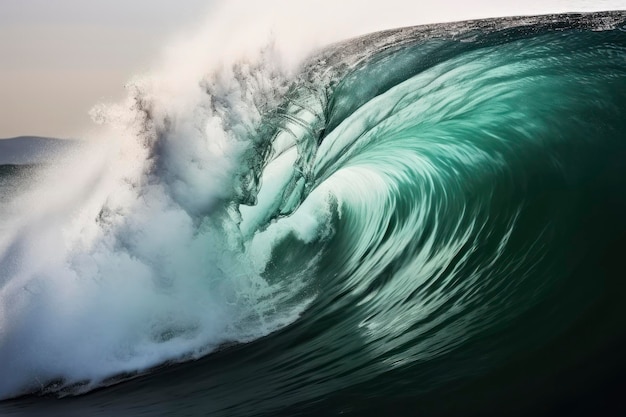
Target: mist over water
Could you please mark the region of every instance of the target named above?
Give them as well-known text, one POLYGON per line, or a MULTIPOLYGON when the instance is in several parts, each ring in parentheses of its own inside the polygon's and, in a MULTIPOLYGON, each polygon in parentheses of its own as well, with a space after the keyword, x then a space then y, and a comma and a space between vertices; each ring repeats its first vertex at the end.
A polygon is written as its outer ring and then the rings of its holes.
MULTIPOLYGON (((225 346, 254 342, 259 354, 231 358, 235 372, 213 362, 205 375, 224 375, 224 386, 190 374, 194 387, 213 400, 211 411, 247 415, 301 406, 357 386, 374 398, 390 393, 411 398, 507 365, 507 358, 535 351, 575 326, 583 311, 591 310, 606 289, 616 289, 613 276, 596 267, 602 253, 619 248, 626 229, 620 215, 626 198, 620 157, 626 154, 626 42, 623 13, 547 18, 506 19, 391 31, 335 44, 350 37, 425 21, 448 21, 477 15, 461 7, 452 14, 442 7, 415 18, 414 6, 402 1, 358 8, 355 1, 315 8, 276 2, 244 5, 238 2, 217 4, 203 29, 169 46, 158 69, 130 80, 125 102, 95 105, 91 115, 98 124, 83 143, 37 170, 1 173, 0 242, 0 370, 0 399, 31 393, 80 394, 146 373, 157 366, 198 359, 225 346)), ((483 9, 493 15, 524 14, 541 10, 533 3, 508 12, 495 3, 483 9)), ((624 329, 616 322, 596 343, 615 339, 624 329)))
POLYGON ((24 389, 38 389, 56 379, 64 381, 59 386, 78 383, 83 391, 113 375, 144 370, 168 360, 184 360, 205 354, 223 343, 244 342, 260 337, 294 320, 306 301, 283 303, 287 288, 297 289, 299 279, 270 285, 258 274, 263 265, 255 265, 244 251, 237 206, 255 199, 247 170, 252 169, 253 133, 260 122, 261 113, 276 105, 286 89, 286 76, 270 44, 249 57, 227 49, 215 52, 209 61, 203 60, 201 73, 190 75, 189 67, 198 72, 198 63, 191 63, 131 82, 127 102, 93 108, 93 118, 106 126, 73 154, 61 157, 36 178, 33 185, 6 205, 9 215, 2 218, 2 315, 0 356, 5 376, 0 384, 3 398, 24 389))

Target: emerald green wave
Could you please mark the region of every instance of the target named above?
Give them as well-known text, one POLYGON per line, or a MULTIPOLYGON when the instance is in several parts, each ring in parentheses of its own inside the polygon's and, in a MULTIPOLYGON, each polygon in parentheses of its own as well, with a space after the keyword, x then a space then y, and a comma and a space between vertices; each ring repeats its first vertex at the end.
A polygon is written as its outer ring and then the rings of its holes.
MULTIPOLYGON (((109 399, 150 408, 155 395, 192 397, 205 413, 220 415, 333 414, 374 415, 389 405, 407 414, 420 407, 453 412, 445 394, 452 392, 469 407, 503 409, 516 394, 532 403, 540 396, 530 388, 539 380, 547 393, 580 392, 593 369, 607 369, 620 358, 626 319, 623 298, 626 289, 622 261, 626 240, 626 22, 623 11, 594 14, 501 19, 392 30, 332 45, 315 55, 295 80, 280 80, 278 99, 262 101, 244 81, 236 92, 205 84, 209 107, 227 133, 244 138, 233 175, 221 191, 198 196, 211 169, 201 155, 190 163, 184 158, 202 148, 170 141, 176 128, 175 118, 158 121, 151 105, 136 100, 146 131, 157 131, 145 141, 147 175, 123 191, 133 196, 132 203, 116 211, 112 196, 98 213, 97 226, 105 236, 93 252, 73 253, 67 262, 75 273, 94 273, 108 292, 108 274, 135 273, 155 288, 136 311, 156 311, 162 315, 139 314, 130 321, 141 336, 147 322, 150 332, 112 365, 99 363, 93 370, 73 369, 64 375, 63 364, 40 371, 20 349, 32 335, 12 323, 0 348, 0 363, 26 372, 0 385, 3 398, 31 392, 77 394, 132 378, 167 360, 179 362, 213 355, 73 400, 73 406, 109 399), (179 256, 150 241, 160 230, 187 252, 179 256), (233 96, 255 102, 252 116, 233 96), (28 373, 46 377, 37 387, 28 373), (559 377, 574 368, 576 377, 559 377)), ((0 259, 21 280, 16 260, 28 259, 28 244, 17 239, 0 259)), ((5 308, 14 316, 38 322, 38 310, 5 308)), ((0 277, 1 294, 23 294, 13 280, 0 277)), ((130 294, 144 294, 141 282, 130 294)), ((110 346, 119 347, 115 328, 110 346)))

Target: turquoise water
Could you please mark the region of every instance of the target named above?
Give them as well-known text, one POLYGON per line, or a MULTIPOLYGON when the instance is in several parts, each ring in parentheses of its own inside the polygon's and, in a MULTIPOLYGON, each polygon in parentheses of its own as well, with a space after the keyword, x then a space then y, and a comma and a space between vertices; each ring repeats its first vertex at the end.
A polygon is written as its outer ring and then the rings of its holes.
MULTIPOLYGON (((31 335, 6 323, 0 346, 0 360, 13 374, 3 377, 0 391, 5 398, 34 391, 54 396, 79 393, 136 376, 164 362, 194 361, 162 368, 141 377, 81 396, 62 400, 28 398, 0 404, 0 411, 17 414, 46 410, 64 415, 71 410, 92 415, 377 415, 384 410, 409 415, 451 415, 592 412, 617 404, 617 379, 624 375, 624 274, 621 260, 626 238, 626 27, 623 12, 601 15, 492 21, 385 32, 333 46, 313 57, 299 78, 282 84, 281 100, 260 104, 255 129, 244 129, 236 120, 239 110, 218 99, 215 87, 205 87, 213 105, 247 141, 226 192, 202 204, 185 187, 189 167, 180 175, 166 126, 156 134, 144 199, 150 202, 154 183, 167 185, 167 204, 151 203, 146 223, 115 220, 128 215, 103 205, 97 223, 116 240, 111 247, 163 273, 149 277, 173 308, 150 324, 150 349, 138 342, 125 361, 105 361, 90 371, 38 365, 54 359, 54 352, 39 352, 44 361, 16 354, 31 335), (198 242, 217 254, 153 259, 132 232, 151 240, 150 221, 179 221, 168 209, 181 206, 198 242), (201 303, 179 287, 170 268, 188 268, 185 277, 207 268, 214 272, 206 285, 219 303, 201 303), (229 317, 226 331, 195 316, 229 317), (257 281, 231 284, 234 275, 256 274, 257 281), (202 236, 204 229, 231 243, 226 247, 202 236), (133 355, 148 355, 166 345, 168 353, 138 361, 133 355), (179 318, 174 312, 181 299, 191 301, 179 318), (250 261, 250 266, 233 272, 229 266, 250 261), (194 269, 195 256, 209 258, 194 269), (150 217, 164 206, 168 215, 150 217), (221 346, 226 348, 198 360, 221 346)), ((6 317, 37 321, 37 313, 13 312, 14 282, 24 269, 7 266, 31 253, 14 244, 5 250, 2 301, 6 317)), ((73 252, 69 262, 77 276, 115 260, 92 249, 87 260, 73 252)), ((171 241, 192 252, 199 248, 174 236, 171 241)), ((42 341, 42 346, 63 346, 63 342, 42 341)), ((199 278, 190 288, 195 292, 204 285, 199 278)), ((129 262, 127 272, 145 273, 129 262)))

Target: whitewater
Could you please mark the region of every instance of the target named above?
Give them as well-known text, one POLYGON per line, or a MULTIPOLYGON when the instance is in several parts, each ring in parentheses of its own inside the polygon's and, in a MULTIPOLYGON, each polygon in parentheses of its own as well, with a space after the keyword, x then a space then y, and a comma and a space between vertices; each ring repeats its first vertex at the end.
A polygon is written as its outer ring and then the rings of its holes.
MULTIPOLYGON (((363 9, 351 1, 337 6, 333 13, 280 3, 246 4, 217 3, 199 33, 185 35, 167 49, 157 70, 128 81, 128 97, 120 103, 101 103, 90 111, 97 126, 70 150, 51 156, 45 165, 0 174, 0 400, 28 395, 76 396, 107 386, 123 387, 168 370, 212 400, 210 411, 238 416, 306 408, 328 395, 353 389, 375 399, 394 394, 410 399, 509 365, 509 360, 538 350, 579 327, 578 319, 601 303, 615 309, 592 317, 608 329, 566 359, 554 360, 554 374, 617 339, 624 329, 619 308, 604 299, 621 292, 609 255, 622 247, 625 193, 622 158, 626 153, 626 14, 622 11, 490 19, 418 26, 404 1, 363 9), (230 360, 202 363, 206 356, 230 360), (223 375, 226 385, 212 380, 223 375)), ((423 19, 453 21, 458 15, 436 10, 423 19)), ((538 10, 538 2, 513 11, 523 15, 538 10)), ((462 8, 454 12, 463 18, 482 17, 462 8)), ((488 5, 491 15, 502 15, 496 4, 488 5)), ((160 379, 154 389, 171 389, 160 379)), ((85 395, 106 395, 106 390, 85 395)))

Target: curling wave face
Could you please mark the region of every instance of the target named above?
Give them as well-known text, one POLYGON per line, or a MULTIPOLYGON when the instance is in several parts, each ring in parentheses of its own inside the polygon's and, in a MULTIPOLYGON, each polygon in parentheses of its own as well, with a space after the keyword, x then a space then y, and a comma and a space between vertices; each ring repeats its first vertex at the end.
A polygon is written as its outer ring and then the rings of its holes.
MULTIPOLYGON (((240 365, 245 370, 232 377, 239 397, 215 406, 243 413, 289 406, 362 384, 377 395, 404 389, 413 395, 502 366, 510 356, 535 349, 570 328, 583 310, 612 285, 612 277, 593 268, 599 256, 626 232, 620 213, 626 198, 623 158, 626 154, 626 36, 623 13, 482 21, 384 32, 332 46, 312 57, 295 78, 279 66, 270 46, 253 62, 240 63, 204 78, 192 104, 172 108, 153 85, 138 83, 127 105, 97 110, 98 117, 124 126, 114 146, 96 143, 80 154, 94 154, 94 146, 108 151, 79 181, 57 168, 51 178, 74 185, 51 207, 16 214, 17 205, 42 199, 27 193, 16 196, 0 229, 12 231, 2 241, 0 288, 0 364, 6 377, 0 379, 0 396, 5 398, 29 392, 79 393, 133 376, 161 363, 198 358, 225 344, 248 342, 267 335, 274 349, 240 365), (409 377, 376 383, 378 377, 396 372, 409 377), (260 405, 253 398, 273 399, 260 405)), ((215 393, 228 388, 209 385, 205 395, 215 393)))

